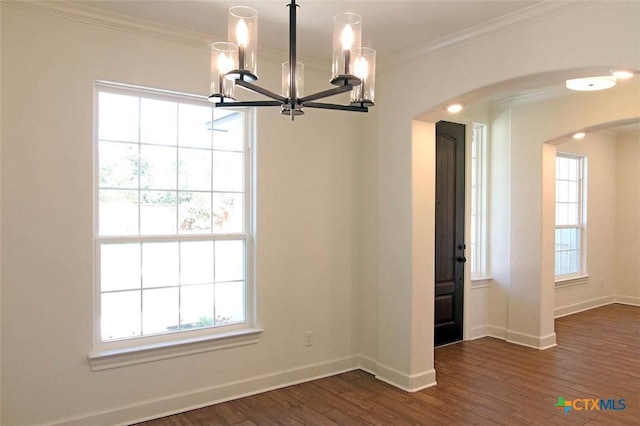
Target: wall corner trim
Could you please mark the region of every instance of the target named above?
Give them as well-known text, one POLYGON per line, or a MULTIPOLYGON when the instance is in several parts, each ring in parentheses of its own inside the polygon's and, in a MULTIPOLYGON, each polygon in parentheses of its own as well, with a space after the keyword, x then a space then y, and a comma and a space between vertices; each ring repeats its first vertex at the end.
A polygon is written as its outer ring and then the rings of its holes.
POLYGON ((436 374, 435 369, 426 370, 422 372, 413 374, 407 374, 385 365, 378 363, 377 362, 375 378, 407 392, 416 392, 436 385, 436 374))
POLYGON ((556 333, 551 333, 544 336, 536 336, 511 330, 507 330, 506 340, 508 343, 512 343, 531 348, 541 350, 545 350, 557 346, 556 341, 556 333))

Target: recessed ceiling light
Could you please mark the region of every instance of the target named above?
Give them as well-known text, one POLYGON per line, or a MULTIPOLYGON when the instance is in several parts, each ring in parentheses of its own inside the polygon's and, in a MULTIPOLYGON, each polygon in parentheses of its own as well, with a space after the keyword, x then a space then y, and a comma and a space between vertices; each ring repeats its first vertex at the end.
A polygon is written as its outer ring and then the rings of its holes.
POLYGON ((599 76, 566 80, 566 87, 569 89, 579 91, 591 91, 604 90, 615 86, 616 82, 616 77, 612 75, 610 76, 599 76))
POLYGON ((633 77, 634 73, 631 71, 620 69, 618 70, 612 70, 612 75, 618 79, 628 79, 633 77))
POLYGON ((463 108, 463 105, 461 104, 452 104, 448 106, 447 105, 446 110, 450 113, 456 113, 460 112, 463 108))
POLYGON ((583 139, 586 135, 586 133, 582 132, 578 132, 572 135, 573 138, 578 140, 583 139))

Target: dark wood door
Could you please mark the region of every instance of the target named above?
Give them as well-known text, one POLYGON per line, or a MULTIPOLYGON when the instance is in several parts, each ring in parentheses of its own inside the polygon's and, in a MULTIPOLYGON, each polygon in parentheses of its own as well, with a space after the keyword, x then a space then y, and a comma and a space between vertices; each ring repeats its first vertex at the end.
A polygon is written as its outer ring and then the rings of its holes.
POLYGON ((466 261, 464 240, 465 162, 465 125, 441 121, 436 124, 436 193, 435 236, 435 342, 436 346, 462 340, 463 336, 464 265, 466 261))

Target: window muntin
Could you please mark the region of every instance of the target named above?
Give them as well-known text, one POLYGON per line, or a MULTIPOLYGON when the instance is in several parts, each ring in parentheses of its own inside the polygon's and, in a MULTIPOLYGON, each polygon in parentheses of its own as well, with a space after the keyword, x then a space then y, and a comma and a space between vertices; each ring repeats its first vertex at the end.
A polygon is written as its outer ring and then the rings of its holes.
POLYGON ((486 125, 477 123, 473 123, 472 131, 471 152, 471 240, 471 273, 472 279, 479 279, 488 277, 487 264, 487 245, 486 241, 487 229, 486 206, 486 191, 487 187, 486 180, 486 125))
POLYGON ((251 278, 251 235, 250 231, 251 165, 247 112, 243 110, 216 110, 205 100, 193 96, 168 94, 99 84, 97 88, 96 195, 97 336, 98 344, 137 338, 203 330, 209 333, 247 327, 251 321, 248 303, 251 278))
POLYGON ((584 209, 584 157, 572 154, 558 152, 556 156, 556 165, 555 240, 555 276, 561 278, 567 278, 584 274, 584 209))

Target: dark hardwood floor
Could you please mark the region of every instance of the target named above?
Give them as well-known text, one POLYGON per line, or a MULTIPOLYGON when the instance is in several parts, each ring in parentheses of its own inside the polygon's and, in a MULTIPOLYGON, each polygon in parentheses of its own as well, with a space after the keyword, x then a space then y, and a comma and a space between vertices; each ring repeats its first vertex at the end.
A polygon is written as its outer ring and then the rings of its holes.
MULTIPOLYGON (((206 425, 535 425, 640 425, 640 307, 614 304, 555 320, 558 346, 542 352, 488 337, 435 349, 435 360, 438 386, 412 394, 404 392, 377 380, 363 371, 355 371, 142 423, 147 426, 206 425), (565 414, 556 406, 559 396, 570 402, 579 399, 614 399, 619 409, 618 399, 625 399, 625 410, 570 410, 565 414)), ((590 403, 579 402, 576 408, 591 407, 590 403)))

